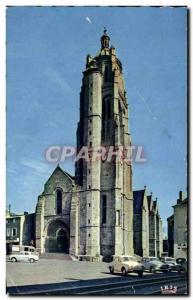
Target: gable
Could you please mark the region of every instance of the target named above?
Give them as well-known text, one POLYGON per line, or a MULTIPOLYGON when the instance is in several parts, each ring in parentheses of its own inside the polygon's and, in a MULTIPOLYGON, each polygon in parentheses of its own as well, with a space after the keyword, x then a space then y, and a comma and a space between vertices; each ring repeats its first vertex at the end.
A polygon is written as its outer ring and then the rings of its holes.
POLYGON ((148 195, 150 196, 147 196, 147 199, 149 211, 152 211, 153 207, 153 204, 152 195, 148 195))
POLYGON ((149 210, 148 205, 147 195, 145 193, 144 195, 143 202, 143 206, 147 212, 149 210))
POLYGON ((64 192, 70 192, 72 189, 73 182, 74 182, 72 177, 58 166, 56 168, 47 181, 44 186, 44 194, 49 194, 54 193, 57 188, 61 188, 64 192))
POLYGON ((157 215, 158 211, 157 200, 156 200, 152 202, 154 203, 153 204, 154 211, 157 215))

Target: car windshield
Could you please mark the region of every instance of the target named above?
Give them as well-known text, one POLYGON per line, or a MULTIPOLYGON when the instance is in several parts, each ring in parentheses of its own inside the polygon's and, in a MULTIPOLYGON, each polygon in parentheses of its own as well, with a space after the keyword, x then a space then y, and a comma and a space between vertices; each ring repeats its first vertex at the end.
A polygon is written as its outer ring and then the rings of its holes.
POLYGON ((136 263, 136 259, 133 257, 124 257, 123 256, 122 261, 135 261, 136 263))
POLYGON ((175 262, 175 259, 173 258, 167 258, 166 261, 169 262, 175 262))

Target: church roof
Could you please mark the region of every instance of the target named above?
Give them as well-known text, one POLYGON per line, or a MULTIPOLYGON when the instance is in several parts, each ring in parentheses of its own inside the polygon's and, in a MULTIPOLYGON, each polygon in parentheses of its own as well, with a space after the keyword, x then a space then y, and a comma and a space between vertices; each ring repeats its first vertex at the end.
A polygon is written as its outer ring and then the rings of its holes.
POLYGON ((158 206, 157 197, 156 200, 153 201, 153 204, 154 212, 159 216, 158 206))
POLYGON ((151 206, 152 200, 152 195, 148 195, 147 198, 148 205, 149 211, 151 206))
POLYGON ((143 201, 144 197, 145 189, 141 190, 133 191, 134 207, 134 213, 140 213, 141 211, 141 209, 143 205, 143 201))
POLYGON ((64 171, 59 165, 60 164, 58 164, 53 173, 58 169, 61 171, 68 177, 72 180, 76 179, 75 178, 75 176, 71 176, 68 172, 64 171))
POLYGON ((155 200, 154 202, 153 200, 153 206, 155 210, 157 206, 157 200, 155 200))
POLYGON ((58 172, 58 171, 63 173, 67 178, 69 178, 70 181, 74 181, 75 177, 72 176, 61 168, 59 165, 59 163, 57 166, 49 177, 45 184, 46 185, 54 174, 58 172))
POLYGON ((152 194, 147 196, 148 207, 149 211, 155 211, 153 212, 158 213, 158 210, 157 197, 156 200, 153 200, 153 198, 152 194))

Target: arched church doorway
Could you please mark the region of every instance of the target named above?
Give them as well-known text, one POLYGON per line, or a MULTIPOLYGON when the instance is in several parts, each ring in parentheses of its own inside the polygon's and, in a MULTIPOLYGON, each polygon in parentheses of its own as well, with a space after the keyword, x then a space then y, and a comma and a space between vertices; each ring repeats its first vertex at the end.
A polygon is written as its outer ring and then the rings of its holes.
POLYGON ((69 231, 67 227, 63 221, 59 220, 54 220, 48 225, 46 238, 45 241, 45 252, 60 253, 69 253, 69 231))
POLYGON ((60 229, 57 234, 57 246, 58 252, 62 252, 67 253, 68 251, 68 238, 67 233, 64 229, 60 229))

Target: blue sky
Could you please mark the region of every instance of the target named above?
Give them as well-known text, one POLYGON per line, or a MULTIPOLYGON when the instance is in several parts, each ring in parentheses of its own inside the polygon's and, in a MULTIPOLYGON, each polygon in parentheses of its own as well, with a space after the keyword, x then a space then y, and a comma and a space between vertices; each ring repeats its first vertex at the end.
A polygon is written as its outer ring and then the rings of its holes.
MULTIPOLYGON (((47 164, 44 157, 45 150, 51 145, 76 145, 76 130, 79 114, 79 96, 81 81, 87 54, 95 55, 100 48, 100 37, 106 25, 111 39, 111 43, 116 49, 117 56, 122 62, 130 113, 130 129, 132 136, 132 144, 144 146, 147 163, 133 165, 133 189, 141 189, 145 184, 154 196, 158 197, 160 212, 164 220, 173 212, 171 206, 175 203, 179 190, 186 190, 187 182, 186 168, 187 138, 187 80, 186 76, 187 62, 186 52, 187 46, 186 8, 154 8, 64 7, 12 7, 7 10, 7 203, 11 204, 13 211, 20 212, 25 211, 34 212, 38 195, 43 191, 43 185, 57 164, 47 164)), ((68 161, 60 166, 74 175, 74 165, 68 161)))

